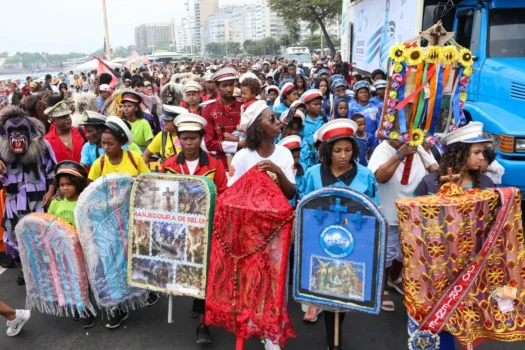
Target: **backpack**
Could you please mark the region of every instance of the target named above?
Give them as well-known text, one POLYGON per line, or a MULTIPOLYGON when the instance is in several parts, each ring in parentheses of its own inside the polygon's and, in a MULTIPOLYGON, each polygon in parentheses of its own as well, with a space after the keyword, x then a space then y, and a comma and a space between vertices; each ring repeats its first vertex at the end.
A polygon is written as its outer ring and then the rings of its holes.
MULTIPOLYGON (((126 152, 132 164, 135 168, 137 171, 138 169, 138 167, 135 161, 131 152, 132 151, 127 150, 126 152)), ((101 172, 102 173, 104 168, 105 162, 105 158, 103 155, 100 160, 101 172)))

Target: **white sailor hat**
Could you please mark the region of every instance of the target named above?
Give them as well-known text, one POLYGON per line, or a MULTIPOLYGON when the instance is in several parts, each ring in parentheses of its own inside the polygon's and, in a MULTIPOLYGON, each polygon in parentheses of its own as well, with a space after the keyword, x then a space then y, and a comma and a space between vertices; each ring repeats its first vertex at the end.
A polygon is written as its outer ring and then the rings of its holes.
POLYGON ((99 87, 99 91, 102 92, 109 92, 111 89, 110 85, 106 84, 101 84, 99 87))
POLYGON ((186 113, 181 114, 175 118, 174 123, 177 128, 178 132, 191 131, 199 131, 203 129, 207 124, 206 119, 196 114, 186 112, 186 113))
POLYGON ((292 103, 290 107, 291 108, 298 108, 302 107, 305 108, 305 106, 303 102, 301 102, 301 100, 297 99, 299 100, 297 100, 293 102, 292 103))
POLYGON ((167 104, 163 105, 162 106, 162 113, 160 117, 161 120, 166 121, 172 121, 180 115, 183 114, 188 113, 188 109, 179 106, 165 105, 167 104))
POLYGON ((133 136, 131 132, 131 127, 128 122, 116 116, 109 116, 106 121, 106 127, 108 128, 120 136, 124 136, 127 140, 126 145, 130 145, 133 141, 133 136))
POLYGON ((287 96, 287 95, 291 90, 295 89, 294 83, 290 82, 288 82, 284 84, 281 89, 281 96, 287 96))
POLYGON ((483 136, 483 123, 479 122, 470 122, 470 123, 447 134, 441 138, 440 143, 448 145, 458 142, 467 143, 480 143, 491 142, 491 140, 483 136))
POLYGON ((217 72, 212 75, 211 79, 216 82, 220 82, 239 79, 238 78, 236 74, 236 70, 232 68, 227 67, 217 71, 217 72))
POLYGON ((329 142, 337 140, 342 138, 346 138, 353 137, 357 129, 357 125, 352 119, 342 118, 329 121, 318 130, 318 140, 324 142, 329 142))
POLYGON ((279 140, 278 144, 287 148, 291 151, 296 149, 300 149, 301 147, 301 137, 297 135, 293 135, 283 138, 280 142, 279 140))
POLYGON ((263 111, 267 108, 269 108, 264 100, 259 100, 252 103, 244 112, 241 117, 240 126, 241 130, 246 131, 263 111))
MULTIPOLYGON (((305 119, 305 114, 300 110, 296 110, 293 116, 293 118, 297 118, 301 119, 301 120, 304 125, 305 119)), ((281 114, 279 118, 281 122, 285 122, 291 110, 290 108, 282 113, 281 114)))
POLYGON ((191 92, 201 92, 203 89, 201 85, 197 82, 192 80, 189 80, 184 84, 183 89, 182 89, 184 93, 191 92))
POLYGON ((206 82, 214 81, 213 79, 213 75, 212 73, 208 73, 203 76, 203 77, 206 82))
POLYGON ((93 111, 84 111, 83 115, 82 116, 82 120, 80 124, 79 122, 79 126, 92 125, 105 125, 105 124, 107 120, 107 116, 101 114, 93 111))
POLYGON ((370 90, 370 84, 369 82, 365 80, 360 80, 362 81, 358 81, 354 86, 354 91, 357 92, 361 89, 364 88, 368 89, 369 92, 370 90))
POLYGON ((315 99, 320 98, 321 100, 323 95, 322 92, 320 90, 316 89, 310 89, 312 90, 308 90, 301 95, 300 99, 301 103, 306 104, 307 104, 314 100, 315 99))
POLYGON ((273 90, 274 91, 278 94, 279 94, 279 90, 278 86, 274 85, 271 85, 266 88, 266 92, 267 94, 271 91, 273 90))
POLYGON ((378 80, 374 82, 374 87, 377 89, 386 88, 388 83, 386 80, 378 80))
POLYGON ((314 145, 319 141, 319 130, 321 129, 317 129, 314 133, 313 135, 313 139, 314 145))
POLYGON ((239 82, 241 83, 247 78, 252 78, 258 80, 260 79, 255 75, 255 74, 251 72, 246 72, 248 73, 245 73, 239 77, 239 82))

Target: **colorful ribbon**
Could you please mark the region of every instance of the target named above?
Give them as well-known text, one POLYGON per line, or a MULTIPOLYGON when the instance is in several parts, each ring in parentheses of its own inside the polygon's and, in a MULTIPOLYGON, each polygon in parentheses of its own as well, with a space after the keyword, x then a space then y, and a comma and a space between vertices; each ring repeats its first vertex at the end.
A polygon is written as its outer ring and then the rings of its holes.
MULTIPOLYGON (((423 77, 423 73, 425 69, 426 64, 423 62, 418 65, 417 70, 415 85, 415 89, 418 89, 421 85, 423 77)), ((415 118, 419 103, 419 99, 415 99, 413 103, 411 120, 410 123, 411 126, 410 131, 414 128, 417 128, 414 125, 415 118)))
POLYGON ((459 87, 459 83, 461 79, 464 68, 465 67, 461 66, 458 71, 455 86, 456 84, 455 89, 453 97, 454 122, 455 127, 460 125, 461 112, 460 105, 460 94, 461 90, 459 87))
POLYGON ((425 92, 421 91, 425 85, 428 81, 428 76, 433 75, 434 69, 435 69, 433 64, 426 63, 424 69, 422 82, 420 86, 420 87, 415 91, 420 92, 418 109, 417 110, 415 119, 413 124, 413 128, 418 128, 422 117, 425 105, 424 100, 425 102, 425 92))
MULTIPOLYGON (((411 71, 410 66, 407 71, 405 63, 404 65, 403 63, 403 70, 399 73, 405 78, 400 82, 400 86, 398 90, 398 99, 399 101, 403 101, 404 97, 405 87, 405 83, 407 78, 411 71)), ((406 119, 404 107, 400 109, 398 109, 398 113, 399 123, 400 132, 404 134, 405 133, 407 132, 406 119)))
POLYGON ((433 107, 433 111, 429 109, 429 116, 432 111, 432 116, 430 121, 427 120, 427 125, 431 125, 429 129, 429 135, 434 135, 435 130, 441 109, 441 105, 443 96, 444 86, 444 74, 445 70, 443 68, 439 70, 439 74, 437 80, 435 103, 433 107))

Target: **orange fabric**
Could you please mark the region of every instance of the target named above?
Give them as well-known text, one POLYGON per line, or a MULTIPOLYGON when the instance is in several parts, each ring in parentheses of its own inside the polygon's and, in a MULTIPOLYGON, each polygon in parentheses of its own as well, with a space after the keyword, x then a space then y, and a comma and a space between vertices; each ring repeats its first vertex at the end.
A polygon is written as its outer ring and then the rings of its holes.
MULTIPOLYGON (((417 90, 421 84, 424 70, 425 63, 423 62, 419 64, 417 68, 415 89, 417 90)), ((410 133, 411 135, 412 128, 416 114, 418 106, 419 100, 419 98, 415 98, 413 104, 412 111, 412 115, 410 123, 410 133)))
POLYGON ((445 90, 445 88, 447 85, 451 70, 452 66, 450 65, 446 66, 445 68, 443 80, 443 94, 445 90))
POLYGON ((439 71, 436 70, 436 72, 432 77, 429 85, 430 89, 429 107, 427 111, 427 117, 426 121, 425 130, 429 130, 432 122, 432 117, 434 109, 436 96, 436 80, 438 79, 439 75, 439 71))

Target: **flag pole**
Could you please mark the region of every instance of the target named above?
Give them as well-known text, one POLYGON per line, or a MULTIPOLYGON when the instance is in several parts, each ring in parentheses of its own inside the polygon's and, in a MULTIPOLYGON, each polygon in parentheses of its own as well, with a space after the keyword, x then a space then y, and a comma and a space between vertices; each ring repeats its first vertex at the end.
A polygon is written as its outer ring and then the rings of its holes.
POLYGON ((104 54, 106 59, 109 61, 111 58, 110 52, 111 52, 109 37, 108 23, 107 18, 106 4, 106 0, 102 0, 103 12, 104 21, 105 37, 105 50, 104 54))

